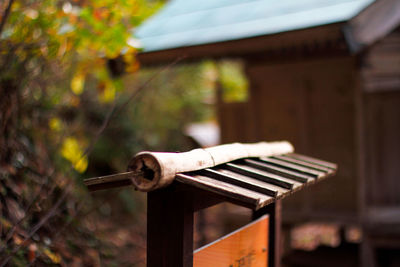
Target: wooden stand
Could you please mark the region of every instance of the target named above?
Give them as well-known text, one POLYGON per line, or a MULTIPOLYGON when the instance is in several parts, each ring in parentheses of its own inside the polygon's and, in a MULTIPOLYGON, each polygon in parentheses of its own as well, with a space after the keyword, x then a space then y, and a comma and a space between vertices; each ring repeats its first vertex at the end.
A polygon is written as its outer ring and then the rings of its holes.
MULTIPOLYGON (((237 144, 225 145, 181 153, 141 152, 134 159, 129 172, 88 179, 84 181, 90 190, 97 190, 119 186, 133 185, 136 189, 148 192, 147 237, 147 267, 193 267, 193 244, 194 212, 201 210, 225 201, 255 210, 253 214, 253 220, 259 219, 263 215, 268 214, 270 218, 265 217, 265 224, 260 224, 257 234, 251 233, 248 239, 252 242, 256 239, 257 235, 262 237, 258 248, 252 247, 246 256, 249 263, 254 255, 259 255, 255 251, 268 257, 261 256, 256 260, 268 266, 280 266, 281 250, 281 199, 305 187, 335 174, 337 169, 335 164, 293 153, 279 154, 294 150, 288 142, 277 142, 273 143, 260 143, 247 145, 237 144), (257 157, 261 154, 270 156, 257 157), (262 254, 268 251, 268 255, 262 254)), ((238 261, 242 267, 246 259, 241 255, 238 261)), ((242 246, 237 254, 243 253, 242 246)), ((225 266, 226 262, 221 260, 221 265, 225 266)), ((236 252, 229 256, 237 257, 236 252)), ((228 265, 232 265, 228 257, 228 265)), ((242 242, 234 241, 235 245, 242 242)), ((196 265, 200 264, 196 259, 196 265)))
MULTIPOLYGON (((221 196, 185 185, 174 182, 171 186, 148 193, 147 222, 147 267, 193 267, 193 246, 194 212, 207 208, 225 201, 221 196)), ((268 262, 268 266, 280 266, 280 211, 281 203, 278 201, 253 213, 253 221, 265 214, 269 214, 270 218, 269 236, 270 254, 268 262)))

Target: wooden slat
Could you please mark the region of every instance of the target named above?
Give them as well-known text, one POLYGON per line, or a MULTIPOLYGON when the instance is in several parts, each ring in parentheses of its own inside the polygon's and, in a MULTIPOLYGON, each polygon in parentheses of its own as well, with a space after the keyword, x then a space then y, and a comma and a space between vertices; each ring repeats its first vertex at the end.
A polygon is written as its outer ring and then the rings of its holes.
POLYGON ((190 174, 177 174, 176 177, 177 181, 186 184, 209 191, 215 193, 224 197, 229 201, 235 200, 243 205, 251 208, 256 209, 260 208, 273 202, 275 198, 262 194, 231 184, 227 183, 205 176, 199 175, 190 174))
POLYGON ((300 172, 311 176, 314 178, 320 178, 326 174, 324 172, 320 172, 313 169, 308 168, 294 164, 290 163, 281 160, 265 157, 261 157, 260 160, 271 164, 279 167, 291 170, 300 172))
POLYGON ((276 197, 278 196, 278 190, 273 190, 268 184, 260 182, 252 178, 246 176, 240 175, 236 175, 233 173, 229 173, 229 171, 224 170, 220 169, 214 170, 216 169, 206 169, 199 171, 199 174, 213 178, 217 180, 236 185, 249 190, 264 194, 269 196, 276 197))
POLYGON ((248 168, 248 167, 241 165, 230 163, 221 166, 221 168, 225 168, 231 171, 247 176, 269 183, 276 185, 289 190, 292 190, 294 185, 293 182, 289 182, 282 177, 269 173, 263 172, 265 173, 262 173, 256 170, 248 168))
POLYGON ((243 162, 247 165, 260 170, 266 171, 294 180, 302 183, 313 182, 314 180, 312 176, 309 176, 304 174, 300 172, 293 171, 278 167, 274 165, 269 164, 265 162, 257 161, 250 159, 245 159, 243 162))
POLYGON ((133 177, 143 175, 143 172, 139 171, 136 172, 132 171, 131 172, 127 172, 115 174, 104 176, 86 179, 83 181, 84 183, 87 187, 90 192, 95 191, 114 188, 128 186, 132 185, 132 181, 131 180, 133 177))
POLYGON ((126 172, 122 173, 116 174, 111 175, 98 177, 86 179, 84 180, 84 184, 87 186, 98 184, 102 184, 119 181, 123 180, 127 180, 131 178, 135 175, 139 175, 142 173, 138 172, 126 172))
POLYGON ((262 187, 267 188, 273 191, 278 191, 277 198, 283 197, 282 196, 287 194, 287 193, 292 191, 281 187, 255 179, 241 174, 230 171, 230 170, 219 168, 220 169, 215 169, 218 171, 234 177, 238 179, 246 179, 252 181, 252 182, 257 184, 262 187))
POLYGON ((277 156, 271 157, 277 159, 290 163, 302 166, 319 171, 324 173, 328 173, 332 171, 332 170, 326 167, 325 167, 308 162, 297 159, 291 158, 283 155, 281 156, 277 156))
POLYGON ((329 168, 333 170, 336 170, 338 166, 336 164, 318 159, 311 157, 299 154, 293 153, 288 153, 290 154, 285 154, 284 156, 293 158, 301 160, 307 162, 312 163, 325 167, 329 168))
MULTIPOLYGON (((263 170, 259 170, 259 169, 248 166, 244 164, 239 164, 237 165, 248 170, 254 172, 264 175, 270 176, 280 180, 288 183, 293 184, 292 190, 296 190, 304 185, 304 183, 297 181, 293 179, 288 178, 284 176, 275 174, 271 172, 263 170)), ((316 180, 310 177, 309 182, 313 182, 316 180)))
POLYGON ((102 190, 115 188, 122 187, 131 186, 132 184, 131 180, 127 179, 123 180, 121 180, 108 182, 104 183, 100 183, 89 185, 87 187, 90 192, 92 192, 102 190))

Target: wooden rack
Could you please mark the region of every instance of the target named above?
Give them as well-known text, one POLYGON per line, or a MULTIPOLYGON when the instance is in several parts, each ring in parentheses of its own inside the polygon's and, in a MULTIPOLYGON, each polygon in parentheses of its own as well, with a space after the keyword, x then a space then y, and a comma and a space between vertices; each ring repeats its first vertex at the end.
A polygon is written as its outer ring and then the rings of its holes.
MULTIPOLYGON (((287 153, 268 156, 241 158, 208 168, 204 168, 193 171, 177 173, 171 183, 161 188, 148 192, 147 235, 147 267, 193 267, 193 222, 194 212, 198 211, 225 201, 249 208, 253 210, 253 219, 257 219, 265 214, 269 214, 269 247, 268 266, 280 266, 280 253, 279 248, 281 211, 280 200, 289 195, 305 187, 335 174, 338 165, 295 153, 287 153)), ((122 186, 131 185, 135 173, 128 172, 123 174, 87 179, 85 183, 91 191, 122 186)))

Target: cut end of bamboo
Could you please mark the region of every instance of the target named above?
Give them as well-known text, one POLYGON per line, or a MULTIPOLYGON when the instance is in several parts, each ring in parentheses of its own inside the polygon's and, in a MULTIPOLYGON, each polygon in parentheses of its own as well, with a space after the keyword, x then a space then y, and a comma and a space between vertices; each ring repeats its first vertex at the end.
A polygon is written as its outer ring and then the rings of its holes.
POLYGON ((163 172, 163 169, 158 159, 150 152, 141 152, 136 155, 131 161, 128 167, 128 171, 139 173, 143 173, 140 176, 131 178, 132 185, 138 190, 147 192, 155 189, 161 186, 162 188, 162 183, 166 183, 165 179, 160 179, 165 176, 163 172))

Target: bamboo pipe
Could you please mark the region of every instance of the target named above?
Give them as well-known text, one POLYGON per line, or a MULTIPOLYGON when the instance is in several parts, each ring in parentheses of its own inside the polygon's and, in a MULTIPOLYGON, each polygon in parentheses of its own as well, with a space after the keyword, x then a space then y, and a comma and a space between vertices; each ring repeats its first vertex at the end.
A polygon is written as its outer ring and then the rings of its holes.
POLYGON ((199 170, 212 167, 235 160, 243 158, 256 157, 264 157, 289 153, 294 153, 294 148, 288 141, 280 141, 278 142, 263 142, 248 144, 235 143, 223 145, 202 149, 195 149, 187 152, 179 153, 153 152, 141 152, 135 155, 128 165, 128 171, 134 174, 130 179, 133 185, 137 190, 146 192, 167 186, 173 181, 176 174, 179 173, 199 170))

